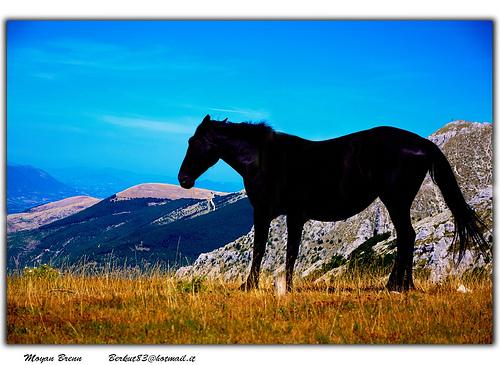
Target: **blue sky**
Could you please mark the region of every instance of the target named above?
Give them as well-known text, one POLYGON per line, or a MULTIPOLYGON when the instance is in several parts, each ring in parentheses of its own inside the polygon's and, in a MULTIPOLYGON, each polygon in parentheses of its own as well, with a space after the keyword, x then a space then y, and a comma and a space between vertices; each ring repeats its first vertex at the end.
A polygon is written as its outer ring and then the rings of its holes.
MULTIPOLYGON (((30 164, 41 168, 74 167, 116 168, 140 173, 175 176, 184 155, 188 138, 205 115, 233 121, 266 121, 278 130, 312 139, 326 139, 379 125, 393 125, 426 136, 453 119, 492 121, 492 22, 488 21, 8 21, 7 26, 7 156, 9 163, 30 164)), ((218 181, 240 181, 239 175, 220 162, 203 177, 218 181)))

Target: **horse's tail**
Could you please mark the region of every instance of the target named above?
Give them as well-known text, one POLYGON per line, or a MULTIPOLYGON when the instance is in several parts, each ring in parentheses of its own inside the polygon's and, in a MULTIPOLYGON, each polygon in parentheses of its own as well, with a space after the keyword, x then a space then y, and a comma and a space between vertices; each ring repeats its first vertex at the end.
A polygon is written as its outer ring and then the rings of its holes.
POLYGON ((460 189, 452 169, 446 157, 437 146, 433 144, 433 153, 432 164, 430 172, 432 178, 439 188, 447 205, 453 214, 455 227, 455 231, 452 245, 454 252, 458 241, 458 264, 461 261, 466 251, 472 245, 478 247, 485 257, 489 257, 489 246, 481 232, 486 231, 487 227, 470 206, 466 202, 460 189))

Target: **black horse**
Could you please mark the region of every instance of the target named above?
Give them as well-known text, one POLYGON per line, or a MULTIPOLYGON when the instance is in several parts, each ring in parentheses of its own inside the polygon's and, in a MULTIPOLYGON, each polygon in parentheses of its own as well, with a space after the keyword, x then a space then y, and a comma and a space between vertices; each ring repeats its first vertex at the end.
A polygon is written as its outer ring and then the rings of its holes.
POLYGON ((295 136, 277 132, 265 124, 235 123, 225 121, 213 121, 207 114, 189 141, 189 146, 178 175, 179 184, 186 189, 193 187, 196 179, 221 158, 242 176, 249 200, 254 209, 254 226, 255 232, 252 263, 250 273, 242 288, 250 289, 258 286, 260 266, 264 254, 271 220, 280 215, 287 215, 288 239, 286 257, 286 280, 287 290, 291 290, 293 269, 298 254, 303 225, 307 220, 332 221, 344 220, 362 211, 379 197, 387 209, 397 232, 397 256, 387 284, 388 289, 401 291, 413 288, 412 271, 415 232, 411 224, 410 207, 428 171, 438 186, 455 219, 455 235, 454 244, 458 240, 459 262, 471 243, 486 251, 487 244, 480 232, 484 225, 465 201, 449 163, 438 147, 430 141, 410 132, 392 127, 379 127, 324 141, 310 141, 295 136))

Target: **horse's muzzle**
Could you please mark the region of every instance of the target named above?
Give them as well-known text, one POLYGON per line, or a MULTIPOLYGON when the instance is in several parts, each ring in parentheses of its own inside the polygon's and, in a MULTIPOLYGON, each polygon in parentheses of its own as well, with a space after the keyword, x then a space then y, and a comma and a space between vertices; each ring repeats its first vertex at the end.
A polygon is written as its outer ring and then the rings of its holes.
POLYGON ((187 176, 179 174, 178 179, 180 186, 186 189, 189 189, 193 187, 194 185, 194 180, 187 176))

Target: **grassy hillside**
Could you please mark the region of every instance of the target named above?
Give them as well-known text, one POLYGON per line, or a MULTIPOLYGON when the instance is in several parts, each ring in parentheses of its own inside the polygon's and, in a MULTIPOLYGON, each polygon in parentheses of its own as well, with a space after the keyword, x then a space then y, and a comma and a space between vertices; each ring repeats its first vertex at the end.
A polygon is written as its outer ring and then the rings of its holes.
POLYGON ((22 276, 10 276, 7 280, 7 343, 42 344, 237 344, 258 343, 262 344, 367 343, 490 344, 493 340, 492 282, 490 278, 482 275, 469 275, 460 279, 452 278, 438 287, 423 279, 416 280, 417 290, 402 294, 390 292, 383 289, 385 278, 367 274, 360 276, 354 273, 334 280, 327 286, 319 286, 306 281, 296 282, 296 292, 282 296, 275 295, 269 278, 263 280, 262 290, 243 292, 237 289, 237 283, 229 284, 217 280, 207 281, 200 278, 181 281, 158 270, 141 276, 133 272, 105 272, 98 275, 88 275, 85 270, 61 275, 47 268, 27 271, 22 276), (471 292, 466 293, 456 291, 462 282, 471 292))
MULTIPOLYGON (((199 200, 189 199, 172 200, 152 198, 142 198, 119 200, 110 197, 78 213, 31 231, 18 232, 8 236, 8 268, 13 269, 36 265, 49 262, 54 265, 68 264, 72 265, 84 258, 98 263, 104 263, 112 259, 120 266, 126 263, 133 266, 138 266, 161 264, 170 266, 180 264, 180 258, 185 263, 193 260, 201 253, 215 249, 241 236, 250 230, 252 223, 251 207, 247 199, 242 199, 230 204, 225 205, 212 212, 189 219, 180 219, 171 223, 161 225, 153 223, 158 219, 176 210, 195 204, 199 200)), ((220 197, 213 200, 218 202, 229 197, 220 197)))

